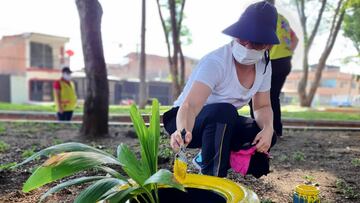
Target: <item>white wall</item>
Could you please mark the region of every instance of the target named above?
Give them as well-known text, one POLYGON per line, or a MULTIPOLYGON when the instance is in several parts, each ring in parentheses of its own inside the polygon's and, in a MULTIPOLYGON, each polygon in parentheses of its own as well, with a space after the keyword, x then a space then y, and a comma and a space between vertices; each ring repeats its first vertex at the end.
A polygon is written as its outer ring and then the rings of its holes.
POLYGON ((27 85, 28 87, 27 81, 25 76, 18 76, 12 75, 10 79, 11 93, 11 103, 21 104, 29 102, 28 101, 28 90, 27 85))

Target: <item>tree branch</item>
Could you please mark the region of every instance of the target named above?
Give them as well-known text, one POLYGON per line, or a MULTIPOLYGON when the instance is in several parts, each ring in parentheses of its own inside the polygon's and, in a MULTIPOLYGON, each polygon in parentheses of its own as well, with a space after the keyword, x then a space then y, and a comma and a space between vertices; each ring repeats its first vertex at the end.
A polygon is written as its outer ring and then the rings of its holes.
MULTIPOLYGON (((159 0, 156 0, 158 8, 158 11, 160 18, 165 37, 167 47, 168 57, 169 64, 172 64, 171 54, 169 38, 168 33, 166 29, 165 21, 162 14, 161 7, 159 0)), ((172 71, 171 69, 170 71, 172 71)))
POLYGON ((327 1, 328 0, 322 0, 322 4, 320 9, 318 15, 316 22, 309 38, 307 43, 308 45, 309 50, 311 46, 316 34, 319 27, 322 16, 325 9, 325 8, 327 1))
POLYGON ((182 0, 181 5, 180 13, 179 14, 179 18, 177 26, 179 30, 181 30, 181 26, 183 18, 183 14, 185 3, 186 0, 182 0))

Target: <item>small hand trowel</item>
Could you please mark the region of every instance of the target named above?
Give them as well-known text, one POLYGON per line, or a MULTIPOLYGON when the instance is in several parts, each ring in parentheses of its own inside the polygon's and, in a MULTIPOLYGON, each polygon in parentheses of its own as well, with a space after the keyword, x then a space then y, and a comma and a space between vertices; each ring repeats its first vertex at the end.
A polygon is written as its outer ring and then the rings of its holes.
MULTIPOLYGON (((184 181, 186 177, 187 169, 187 160, 185 152, 186 149, 185 144, 181 145, 180 148, 180 149, 178 153, 177 152, 175 156, 174 167, 174 175, 176 179, 180 182, 184 181)), ((186 131, 184 128, 181 132, 181 136, 183 140, 184 144, 185 142, 185 139, 186 131)))

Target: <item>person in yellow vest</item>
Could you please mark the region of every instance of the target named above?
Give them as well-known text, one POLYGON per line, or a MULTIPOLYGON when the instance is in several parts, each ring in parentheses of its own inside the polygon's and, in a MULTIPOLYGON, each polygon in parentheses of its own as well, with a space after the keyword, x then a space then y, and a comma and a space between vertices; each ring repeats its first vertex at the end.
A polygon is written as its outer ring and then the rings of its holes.
POLYGON ((55 81, 53 85, 54 93, 54 98, 57 114, 57 116, 58 120, 63 121, 70 121, 72 118, 73 112, 76 107, 77 103, 77 98, 74 84, 71 80, 71 74, 72 72, 69 67, 64 67, 62 70, 62 76, 59 80, 55 81))
MULTIPOLYGON (((292 29, 287 19, 282 15, 278 13, 276 34, 280 42, 280 44, 275 45, 271 48, 270 53, 270 59, 272 68, 271 85, 270 94, 271 102, 273 113, 273 125, 275 133, 280 137, 283 134, 282 131, 283 128, 281 120, 281 115, 280 96, 281 90, 285 82, 286 78, 290 72, 292 67, 291 62, 292 56, 294 51, 297 46, 298 42, 298 38, 295 33, 292 29)), ((269 3, 273 5, 275 4, 275 0, 265 0, 269 3)), ((253 114, 251 108, 251 114, 253 114)))

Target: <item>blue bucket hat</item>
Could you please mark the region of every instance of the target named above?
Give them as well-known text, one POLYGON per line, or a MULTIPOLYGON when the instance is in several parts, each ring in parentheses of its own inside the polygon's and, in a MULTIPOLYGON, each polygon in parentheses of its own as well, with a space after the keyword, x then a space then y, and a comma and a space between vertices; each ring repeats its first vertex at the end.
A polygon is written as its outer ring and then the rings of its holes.
POLYGON ((267 44, 279 44, 279 40, 276 34, 277 18, 277 11, 275 7, 266 1, 262 1, 249 5, 240 17, 239 20, 230 26, 223 30, 223 33, 236 38, 256 43, 267 44))

